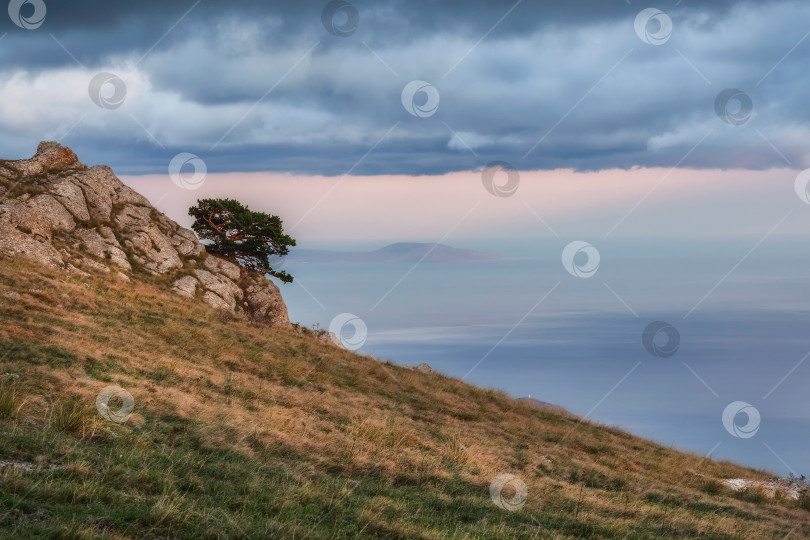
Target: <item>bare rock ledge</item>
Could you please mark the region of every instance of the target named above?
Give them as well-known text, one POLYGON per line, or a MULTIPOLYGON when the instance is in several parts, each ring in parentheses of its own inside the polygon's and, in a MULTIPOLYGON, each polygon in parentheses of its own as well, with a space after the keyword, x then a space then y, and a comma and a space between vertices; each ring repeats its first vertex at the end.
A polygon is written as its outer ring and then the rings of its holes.
POLYGON ((170 291, 190 300, 200 299, 214 308, 244 315, 255 324, 277 327, 290 327, 287 310, 277 286, 260 274, 248 271, 230 261, 208 254, 193 232, 180 226, 153 207, 148 200, 120 181, 108 166, 86 167, 73 151, 54 142, 42 142, 31 159, 0 161, 0 256, 24 256, 46 266, 74 273, 100 272, 113 274, 124 279, 137 279, 138 274, 165 275, 171 282, 170 291))

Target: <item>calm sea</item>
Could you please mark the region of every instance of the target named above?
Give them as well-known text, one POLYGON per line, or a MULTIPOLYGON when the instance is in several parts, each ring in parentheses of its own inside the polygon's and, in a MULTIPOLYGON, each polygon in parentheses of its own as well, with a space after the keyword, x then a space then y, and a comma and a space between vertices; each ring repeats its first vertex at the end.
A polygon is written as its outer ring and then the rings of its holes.
POLYGON ((569 240, 552 239, 511 243, 453 243, 457 246, 503 253, 501 260, 411 264, 291 264, 285 267, 298 281, 281 287, 294 322, 327 329, 334 316, 348 312, 364 320, 369 332, 360 352, 410 366, 425 362, 441 372, 481 386, 501 389, 516 397, 528 395, 560 405, 574 413, 682 449, 773 471, 810 475, 810 360, 803 362, 810 349, 810 251, 789 239, 764 243, 752 251, 756 240, 681 242, 671 240, 594 242, 601 256, 598 271, 588 279, 574 277, 564 269, 559 255, 569 240), (669 324, 678 337, 677 348, 667 332, 658 332, 652 341, 665 354, 653 355, 645 347, 641 336, 650 323, 659 321, 669 324), (729 407, 730 422, 723 423, 723 413, 733 402, 743 402, 756 410, 750 419, 741 405, 729 407))

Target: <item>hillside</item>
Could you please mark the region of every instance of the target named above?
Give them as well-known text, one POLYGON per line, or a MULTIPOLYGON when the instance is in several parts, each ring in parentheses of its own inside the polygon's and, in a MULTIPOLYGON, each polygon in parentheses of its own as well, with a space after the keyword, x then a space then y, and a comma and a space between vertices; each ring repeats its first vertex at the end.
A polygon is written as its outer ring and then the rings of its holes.
POLYGON ((121 184, 108 168, 84 167, 69 150, 46 142, 32 159, 0 164, 0 538, 425 538, 810 538, 810 497, 792 498, 755 487, 732 492, 723 479, 766 480, 770 474, 669 449, 613 428, 594 424, 562 411, 545 409, 432 372, 384 362, 335 347, 321 334, 289 323, 276 286, 204 253, 196 239, 121 184), (502 475, 515 475, 497 494, 502 475))
POLYGON ((542 401, 529 396, 527 397, 518 398, 518 402, 519 401, 544 409, 561 412, 565 412, 564 408, 558 405, 542 401))
POLYGON ((613 429, 584 422, 571 415, 546 410, 442 376, 379 361, 330 346, 303 329, 261 328, 167 292, 159 277, 128 282, 103 275, 69 275, 18 259, 0 259, 0 378, 0 459, 17 465, 0 468, 0 537, 149 537, 352 538, 358 536, 404 538, 780 538, 792 531, 795 538, 810 536, 810 515, 791 500, 772 501, 756 490, 733 493, 719 481, 725 478, 765 479, 765 473, 672 450, 613 429), (528 487, 523 509, 506 512, 492 503, 488 490, 493 478, 504 473, 516 474, 528 487), (111 384, 124 388, 134 397, 134 412, 124 424, 108 421, 96 411, 96 395, 111 384))

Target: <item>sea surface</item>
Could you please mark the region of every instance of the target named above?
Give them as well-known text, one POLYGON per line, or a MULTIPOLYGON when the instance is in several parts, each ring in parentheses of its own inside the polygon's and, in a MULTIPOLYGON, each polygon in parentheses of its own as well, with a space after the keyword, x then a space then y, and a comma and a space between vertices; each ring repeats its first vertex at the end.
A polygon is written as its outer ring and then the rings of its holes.
MULTIPOLYGON (((457 247, 501 253, 500 260, 432 263, 357 263, 284 265, 297 281, 281 287, 293 321, 311 327, 328 328, 333 318, 345 312, 358 316, 367 326, 367 335, 359 352, 410 366, 425 362, 441 372, 479 386, 500 389, 515 397, 531 396, 555 404, 600 423, 614 426, 670 446, 783 474, 810 474, 810 358, 810 349, 810 250, 793 239, 770 240, 757 246, 757 239, 683 241, 646 239, 593 242, 600 254, 599 269, 587 279, 571 276, 563 266, 560 253, 571 239, 547 239, 510 243, 497 241, 452 243, 457 247), (649 324, 661 321, 677 331, 677 347, 666 332, 654 333, 653 346, 644 346, 642 335, 649 324)), ((355 329, 344 327, 343 336, 350 339, 355 329)))

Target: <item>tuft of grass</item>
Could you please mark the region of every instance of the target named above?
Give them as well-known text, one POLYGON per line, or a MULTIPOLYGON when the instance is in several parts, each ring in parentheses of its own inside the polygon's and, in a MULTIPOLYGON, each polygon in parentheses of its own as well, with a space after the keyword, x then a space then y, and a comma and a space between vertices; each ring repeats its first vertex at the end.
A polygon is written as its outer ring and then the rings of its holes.
POLYGON ((181 511, 184 501, 183 497, 168 492, 168 490, 162 493, 149 511, 150 520, 156 525, 182 523, 187 517, 184 518, 181 511))
POLYGON ((701 491, 708 494, 713 495, 718 495, 724 491, 724 485, 719 481, 715 479, 710 478, 703 481, 700 487, 701 491))
POLYGON ((444 444, 444 458, 449 464, 457 466, 462 465, 468 461, 467 447, 463 444, 459 435, 457 434, 453 434, 445 439, 444 444))
POLYGON ((0 383, 0 419, 16 420, 20 412, 25 403, 25 399, 21 396, 13 382, 4 381, 0 383))
POLYGON ((177 364, 174 362, 168 362, 162 361, 159 365, 152 370, 146 373, 146 378, 156 382, 177 382, 176 376, 177 372, 177 364))
POLYGON ((86 435, 93 421, 94 411, 87 403, 75 398, 73 398, 63 401, 58 399, 52 404, 50 412, 50 426, 63 432, 83 437, 86 435))
POLYGON ((754 487, 748 487, 738 492, 737 492, 739 499, 756 504, 765 504, 770 502, 770 498, 763 488, 759 485, 754 487))

